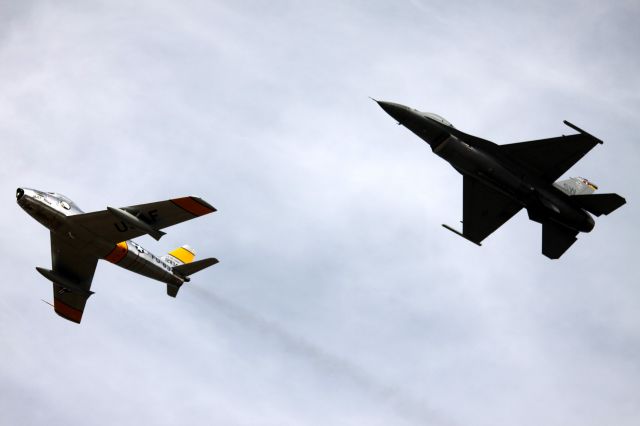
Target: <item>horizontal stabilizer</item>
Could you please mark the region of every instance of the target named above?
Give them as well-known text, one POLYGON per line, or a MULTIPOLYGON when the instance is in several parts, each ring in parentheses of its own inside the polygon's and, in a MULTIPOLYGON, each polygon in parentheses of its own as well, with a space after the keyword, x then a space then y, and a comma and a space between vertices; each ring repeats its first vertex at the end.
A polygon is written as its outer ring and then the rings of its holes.
POLYGON ((551 259, 559 259, 573 243, 577 240, 576 236, 578 232, 576 231, 552 222, 544 222, 542 228, 543 233, 542 238, 542 253, 551 259))
POLYGON ((571 200, 575 202, 584 209, 597 216, 601 216, 603 214, 607 215, 620 207, 626 203, 625 199, 619 195, 614 193, 608 193, 606 194, 576 195, 571 197, 571 200))
POLYGON ((208 267, 216 264, 219 261, 215 258, 207 258, 195 262, 187 263, 177 266, 173 267, 173 272, 178 275, 183 277, 187 277, 208 267))

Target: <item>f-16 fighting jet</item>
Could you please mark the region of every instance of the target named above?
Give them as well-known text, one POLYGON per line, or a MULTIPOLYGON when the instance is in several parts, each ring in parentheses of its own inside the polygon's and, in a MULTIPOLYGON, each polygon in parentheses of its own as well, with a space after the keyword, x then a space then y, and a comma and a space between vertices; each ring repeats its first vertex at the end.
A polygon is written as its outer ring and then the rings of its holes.
POLYGON ((445 119, 435 114, 422 112, 397 103, 376 101, 383 110, 430 145, 433 152, 447 161, 463 176, 463 208, 462 233, 444 224, 447 229, 478 245, 487 237, 522 209, 526 207, 530 220, 542 223, 542 253, 552 259, 557 259, 577 240, 576 235, 580 232, 591 232, 595 222, 589 213, 598 216, 611 213, 626 202, 624 198, 616 194, 592 194, 597 187, 585 179, 577 178, 555 181, 597 144, 603 144, 600 140, 569 122, 563 122, 579 134, 532 141, 501 145, 461 132, 445 119))
POLYGON ((108 207, 104 210, 84 214, 73 201, 63 195, 19 187, 16 192, 17 202, 27 213, 50 230, 52 269, 37 267, 38 272, 53 283, 54 309, 57 314, 70 321, 80 323, 87 299, 94 293, 90 289, 98 259, 103 259, 140 274, 165 283, 168 296, 175 297, 183 283, 189 281, 189 276, 218 262, 214 257, 194 262, 195 252, 187 245, 181 246, 160 259, 130 239, 148 234, 157 240, 164 234, 160 229, 216 211, 210 204, 197 197, 186 197, 121 208, 108 207))

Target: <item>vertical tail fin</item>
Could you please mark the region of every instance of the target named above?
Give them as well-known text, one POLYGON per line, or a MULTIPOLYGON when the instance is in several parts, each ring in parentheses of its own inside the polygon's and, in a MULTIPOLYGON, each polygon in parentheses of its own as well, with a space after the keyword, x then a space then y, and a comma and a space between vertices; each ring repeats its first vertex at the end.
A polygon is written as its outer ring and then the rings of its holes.
POLYGON ((201 270, 218 263, 218 260, 214 258, 208 258, 197 261, 194 261, 196 251, 186 244, 180 247, 173 250, 161 259, 171 266, 173 274, 182 280, 180 284, 167 284, 167 294, 171 297, 176 297, 179 290, 183 283, 191 280, 189 276, 201 270))
POLYGON ((171 265, 176 266, 186 264, 193 262, 196 254, 194 249, 188 245, 184 245, 171 251, 165 256, 162 257, 162 260, 171 265))
POLYGON ((556 182, 553 184, 559 189, 568 195, 584 195, 591 194, 599 188, 587 179, 579 177, 574 177, 556 182))

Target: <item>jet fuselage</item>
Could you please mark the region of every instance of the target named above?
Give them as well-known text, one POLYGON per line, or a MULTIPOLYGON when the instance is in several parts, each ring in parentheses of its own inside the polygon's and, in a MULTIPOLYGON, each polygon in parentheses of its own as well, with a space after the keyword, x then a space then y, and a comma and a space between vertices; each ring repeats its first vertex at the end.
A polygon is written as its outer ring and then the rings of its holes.
POLYGON ((568 196, 550 183, 545 182, 539 177, 505 157, 499 154, 496 144, 464 133, 456 129, 449 122, 434 114, 424 113, 400 104, 381 101, 377 103, 390 115, 430 145, 433 152, 448 162, 461 174, 476 179, 513 199, 527 209, 530 219, 539 222, 550 220, 580 232, 591 232, 595 223, 590 214, 580 207, 573 204, 568 196))

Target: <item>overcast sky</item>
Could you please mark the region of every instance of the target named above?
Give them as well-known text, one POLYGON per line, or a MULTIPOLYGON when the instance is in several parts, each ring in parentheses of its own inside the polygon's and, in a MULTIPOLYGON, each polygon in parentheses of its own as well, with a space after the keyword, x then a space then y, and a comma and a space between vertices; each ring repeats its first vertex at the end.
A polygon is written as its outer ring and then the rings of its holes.
POLYGON ((321 1, 151 1, 57 2, 0 0, 0 138, 3 164, 0 170, 3 285, 0 301, 0 423, 30 425, 190 424, 195 425, 637 425, 640 418, 640 276, 638 272, 640 121, 640 7, 637 1, 577 2, 321 1), (541 228, 522 212, 477 247, 441 228, 440 223, 457 224, 462 214, 462 177, 415 136, 397 124, 367 96, 438 113, 464 131, 502 144, 574 133, 561 122, 565 118, 604 140, 566 175, 591 178, 603 192, 619 192, 629 203, 609 216, 604 216, 557 262, 541 256, 541 228), (63 193, 88 211, 190 195, 201 196, 220 211, 173 227, 159 243, 145 236, 137 241, 159 256, 187 242, 203 257, 216 256, 221 263, 194 276, 175 300, 166 296, 164 285, 100 261, 81 326, 64 320, 39 299, 52 300, 51 286, 33 267, 50 265, 49 232, 15 205, 15 188, 21 186, 63 193))

